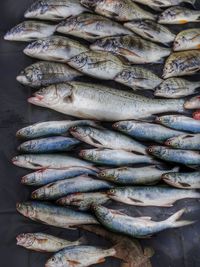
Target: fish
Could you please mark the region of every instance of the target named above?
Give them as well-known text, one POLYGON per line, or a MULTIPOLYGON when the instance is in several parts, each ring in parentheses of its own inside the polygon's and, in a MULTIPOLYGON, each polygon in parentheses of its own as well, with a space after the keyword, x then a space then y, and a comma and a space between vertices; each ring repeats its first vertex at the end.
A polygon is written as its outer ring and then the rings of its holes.
POLYGON ((184 134, 184 132, 170 129, 161 125, 146 122, 134 121, 123 121, 119 122, 116 122, 112 127, 116 130, 120 131, 130 136, 139 140, 146 141, 152 141, 157 142, 162 144, 163 143, 168 139, 175 136, 180 136, 178 135, 184 134))
POLYGON ((193 118, 196 120, 200 120, 200 110, 198 110, 193 113, 193 118))
POLYGON ((45 267, 73 267, 71 266, 83 267, 90 266, 97 263, 101 263, 104 262, 106 257, 113 257, 117 254, 115 248, 105 249, 99 247, 89 246, 85 246, 81 245, 83 246, 74 246, 67 248, 63 249, 62 251, 58 252, 49 259, 45 265, 45 267))
POLYGON ((125 214, 116 210, 111 209, 98 205, 94 205, 93 210, 99 222, 107 229, 113 232, 124 234, 136 238, 140 238, 147 237, 151 236, 156 233, 169 228, 173 228, 185 226, 194 223, 193 221, 184 221, 186 220, 178 221, 178 220, 184 213, 185 210, 183 209, 175 213, 167 219, 163 221, 154 221, 149 217, 132 217, 125 214))
POLYGON ((116 183, 116 184, 129 185, 133 184, 134 185, 142 185, 155 184, 161 180, 161 176, 166 173, 178 171, 178 167, 173 168, 170 170, 163 169, 161 166, 157 165, 151 165, 153 166, 140 167, 136 168, 130 167, 126 167, 114 168, 102 170, 98 173, 98 177, 105 180, 116 183))
POLYGON ((87 51, 89 49, 84 45, 80 44, 79 42, 66 37, 60 36, 50 36, 52 37, 43 38, 34 42, 30 43, 24 50, 23 52, 28 56, 42 60, 53 61, 58 62, 67 63, 68 60, 76 55, 87 51))
POLYGON ((53 236, 45 233, 25 233, 17 236, 17 245, 21 246, 29 250, 31 250, 41 252, 56 252, 61 250, 67 247, 73 246, 77 246, 81 245, 84 241, 83 237, 76 241, 71 241, 53 236))
POLYGON ((173 46, 173 50, 176 51, 180 51, 196 49, 200 49, 200 29, 198 28, 191 28, 193 29, 189 29, 181 31, 176 37, 173 46))
POLYGON ((169 187, 155 186, 144 187, 140 186, 128 186, 124 187, 120 187, 111 189, 107 192, 109 198, 118 202, 121 202, 129 205, 142 206, 152 206, 165 207, 169 207, 173 206, 174 203, 179 200, 189 198, 200 198, 200 193, 194 190, 182 190, 169 187))
POLYGON ((69 129, 75 126, 80 125, 97 126, 96 122, 89 120, 62 120, 58 121, 51 121, 39 122, 23 128, 17 131, 16 136, 21 139, 32 139, 40 137, 54 136, 65 135, 68 133, 69 129))
POLYGON ((199 72, 200 68, 200 51, 198 50, 189 50, 191 51, 186 51, 176 52, 172 53, 166 60, 163 72, 163 77, 164 79, 177 76, 191 75, 196 73, 199 72))
POLYGON ((182 115, 166 115, 164 116, 156 117, 156 122, 166 126, 177 130, 189 132, 194 133, 200 133, 200 122, 190 117, 189 117, 182 115))
POLYGON ((174 149, 162 146, 150 146, 148 150, 149 153, 154 156, 162 160, 169 162, 173 162, 185 165, 194 167, 198 165, 200 165, 200 153, 196 151, 187 150, 179 149, 174 149))
POLYGON ((181 149, 188 150, 200 150, 200 134, 191 134, 185 133, 185 134, 175 137, 168 139, 165 143, 165 145, 169 146, 169 147, 181 149))
POLYGON ((154 42, 164 44, 172 43, 174 40, 176 36, 173 32, 166 27, 155 22, 156 21, 148 20, 140 20, 136 21, 132 21, 124 23, 124 26, 140 36, 145 39, 154 42))
POLYGON ((179 6, 175 6, 167 9, 160 14, 158 18, 158 23, 165 24, 185 24, 191 22, 199 22, 200 20, 200 16, 199 11, 186 8, 186 7, 179 6))
POLYGON ((113 187, 114 186, 110 183, 106 181, 95 179, 86 175, 66 179, 48 184, 32 192, 31 197, 32 199, 41 200, 55 200, 65 196, 69 194, 94 191, 104 189, 109 189, 113 187))
POLYGON ((70 35, 77 37, 82 38, 88 41, 93 41, 103 37, 119 35, 131 34, 131 31, 127 29, 120 24, 105 17, 89 13, 83 13, 81 14, 76 16, 72 16, 67 19, 59 24, 57 27, 57 32, 70 35))
POLYGON ((75 229, 76 226, 82 224, 98 224, 98 223, 94 216, 90 214, 81 212, 66 208, 67 207, 61 207, 49 204, 47 204, 35 201, 31 201, 27 202, 17 203, 16 206, 17 211, 22 215, 32 220, 40 223, 57 227, 67 229, 75 229))
POLYGON ((142 144, 127 136, 117 132, 103 128, 98 128, 87 126, 76 126, 70 129, 70 133, 77 139, 93 146, 99 148, 106 148, 119 149, 129 151, 133 151, 138 152, 142 154, 146 154, 146 148, 147 147, 142 144))
POLYGON ((57 21, 62 20, 73 15, 77 15, 83 12, 87 11, 87 9, 81 5, 79 0, 38 0, 33 3, 27 10, 24 15, 26 19, 27 18, 35 19, 48 20, 57 21))
POLYGON ((28 153, 39 153, 58 152, 69 151, 71 150, 79 144, 80 144, 80 141, 74 138, 68 137, 58 136, 53 137, 41 138, 27 141, 18 146, 18 151, 28 153))
POLYGON ((154 159, 147 155, 142 154, 137 152, 130 152, 122 150, 102 149, 86 149, 80 151, 79 156, 84 159, 92 162, 96 164, 109 165, 121 166, 141 163, 145 163, 154 164, 158 162, 154 160, 154 159))
POLYGON ((94 50, 95 51, 108 51, 123 57, 131 63, 138 64, 154 63, 158 62, 162 62, 163 58, 169 56, 171 52, 170 48, 162 47, 159 45, 149 41, 145 40, 140 37, 138 37, 130 35, 124 35, 126 36, 122 36, 106 37, 101 39, 90 45, 90 49, 94 50))
POLYGON ((66 206, 71 206, 78 209, 78 210, 83 211, 89 210, 91 205, 94 204, 104 204, 109 201, 109 199, 106 192, 98 192, 80 193, 81 192, 77 193, 70 194, 60 199, 58 199, 56 203, 59 205, 66 206))
POLYGON ((42 22, 30 20, 29 20, 21 23, 14 27, 5 34, 4 39, 4 40, 13 41, 18 41, 27 42, 31 41, 36 40, 47 37, 52 36, 56 30, 57 25, 54 25, 46 22, 42 22))
POLYGON ((162 174, 162 179, 168 184, 175 187, 183 189, 200 189, 200 172, 191 172, 187 173, 179 172, 173 172, 171 173, 167 173, 163 175, 162 174))
POLYGON ((63 154, 23 154, 25 155, 20 155, 16 156, 12 159, 12 163, 17 166, 29 169, 38 170, 46 168, 56 168, 56 169, 72 167, 92 167, 91 163, 63 154))
POLYGON ((185 109, 199 109, 200 107, 200 95, 196 96, 195 96, 185 102, 184 105, 185 109))
POLYGON ((186 80, 186 79, 179 78, 173 77, 175 78, 170 78, 165 80, 155 89, 154 94, 155 96, 167 98, 179 98, 197 93, 200 89, 200 82, 195 82, 186 80))
POLYGON ((125 22, 123 21, 137 20, 148 19, 155 20, 155 16, 151 13, 141 8, 130 0, 111 0, 113 1, 107 0, 81 0, 80 3, 87 8, 91 9, 92 10, 96 13, 115 20, 125 22))
POLYGON ((72 68, 66 64, 62 63, 58 63, 45 61, 40 61, 38 62, 33 64, 29 66, 20 72, 18 76, 16 77, 17 81, 24 85, 36 88, 48 86, 52 84, 54 84, 71 81, 83 76, 83 74, 72 68))
POLYGON ((186 110, 184 108, 185 99, 174 99, 170 100, 162 99, 155 99, 139 95, 132 92, 128 92, 124 90, 119 90, 99 84, 99 85, 90 83, 76 82, 69 82, 71 83, 54 85, 44 88, 34 93, 33 97, 28 98, 28 102, 38 106, 49 108, 65 114, 80 118, 104 121, 116 121, 133 119, 146 118, 153 114, 168 112, 176 112, 180 113, 186 110))
POLYGON ((26 175, 21 178, 21 183, 27 185, 36 186, 40 186, 44 185, 61 180, 78 176, 83 175, 89 175, 96 176, 98 172, 98 169, 87 167, 82 167, 76 166, 78 167, 69 167, 57 169, 49 168, 44 168, 26 175))

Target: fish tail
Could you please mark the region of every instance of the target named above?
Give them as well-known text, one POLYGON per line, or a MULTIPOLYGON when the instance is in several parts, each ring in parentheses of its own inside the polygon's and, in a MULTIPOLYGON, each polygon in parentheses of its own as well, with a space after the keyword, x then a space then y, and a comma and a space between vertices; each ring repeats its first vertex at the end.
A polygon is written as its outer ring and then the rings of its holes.
POLYGON ((192 224, 195 222, 193 221, 189 221, 185 220, 179 221, 177 220, 184 214, 185 210, 186 209, 182 209, 180 210, 168 218, 166 221, 171 227, 172 228, 180 227, 192 224))

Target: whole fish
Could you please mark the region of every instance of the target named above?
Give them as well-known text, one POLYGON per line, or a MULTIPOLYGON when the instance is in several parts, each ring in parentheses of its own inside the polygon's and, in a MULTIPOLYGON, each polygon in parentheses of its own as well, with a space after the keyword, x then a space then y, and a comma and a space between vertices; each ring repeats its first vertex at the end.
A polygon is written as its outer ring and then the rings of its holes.
POLYGON ((197 192, 193 190, 184 190, 176 189, 169 187, 156 186, 146 187, 132 186, 126 187, 120 187, 113 189, 109 190, 107 193, 109 197, 113 200, 127 204, 131 205, 140 206, 150 206, 169 207, 173 206, 173 203, 179 200, 187 198, 200 198, 200 193, 197 192))
POLYGON ((107 193, 101 192, 97 192, 93 193, 93 192, 91 193, 76 193, 70 194, 58 200, 56 203, 60 205, 67 206, 71 206, 83 211, 88 210, 89 210, 91 205, 94 204, 102 204, 106 203, 109 199, 107 195, 107 193))
POLYGON ((175 51, 189 50, 194 49, 200 49, 200 29, 198 28, 192 28, 194 29, 189 29, 181 31, 176 37, 174 42, 173 49, 175 51))
POLYGON ((87 125, 96 126, 96 122, 89 120, 62 120, 60 121, 49 121, 36 123, 26 127, 19 130, 18 130, 16 134, 18 138, 29 139, 48 136, 66 135, 68 133, 69 129, 75 126, 80 125, 87 125))
POLYGON ((179 149, 173 149, 162 146, 151 146, 150 148, 149 146, 148 152, 152 155, 159 158, 160 159, 170 162, 173 162, 182 164, 190 166, 200 165, 200 153, 195 151, 190 151, 179 149))
POLYGON ((170 173, 167 173, 163 175, 162 174, 162 179, 168 184, 178 188, 189 189, 200 189, 200 172, 182 173, 176 172, 172 173, 174 172, 170 173))
POLYGON ((165 143, 166 145, 171 147, 174 148, 189 150, 200 150, 200 134, 185 134, 172 138, 168 139, 165 143))
POLYGON ((186 109, 199 109, 200 107, 200 96, 195 96, 185 102, 184 107, 186 109))
POLYGON ((57 63, 44 61, 40 61, 29 66, 22 71, 20 73, 17 77, 17 81, 23 84, 34 88, 41 87, 59 83, 71 81, 82 76, 82 73, 81 73, 67 65, 62 63, 57 63))
POLYGON ((29 102, 35 105, 49 108, 65 114, 81 118, 108 121, 114 121, 134 119, 148 117, 152 114, 167 112, 183 112, 184 110, 183 106, 185 101, 184 99, 167 100, 165 99, 154 99, 136 94, 132 92, 127 92, 123 90, 118 90, 101 85, 79 82, 71 82, 67 84, 52 85, 34 93, 34 96, 28 99, 29 102))
POLYGON ((105 227, 111 231, 128 235, 132 237, 136 237, 138 238, 150 236, 156 233, 169 228, 173 228, 185 226, 194 223, 191 221, 176 221, 184 214, 184 209, 180 210, 165 220, 160 222, 151 220, 151 217, 132 217, 125 214, 116 210, 112 210, 102 206, 96 204, 93 208, 95 214, 100 223, 105 227))
POLYGON ((56 29, 57 25, 50 24, 46 22, 33 21, 29 20, 30 21, 25 21, 12 28, 12 29, 8 31, 4 37, 5 40, 14 41, 23 41, 27 42, 43 38, 53 35, 56 29))
POLYGON ((78 176, 83 175, 91 175, 96 176, 98 171, 99 170, 95 170, 95 168, 84 167, 80 167, 76 166, 78 167, 68 167, 59 169, 45 168, 32 173, 26 175, 22 177, 21 182, 22 184, 34 186, 39 186, 44 185, 61 180, 78 176))
POLYGON ((158 19, 158 22, 162 24, 185 24, 191 22, 199 22, 200 20, 200 15, 199 10, 194 10, 179 6, 175 6, 167 9, 161 13, 161 14, 158 19))
POLYGON ((89 13, 84 13, 77 16, 72 16, 70 17, 66 20, 60 23, 57 28, 57 32, 74 36, 82 38, 86 40, 91 41, 101 38, 109 36, 122 35, 127 34, 131 34, 131 32, 120 24, 105 17, 89 13))
POLYGON ((101 263, 104 262, 106 257, 113 257, 117 254, 115 248, 106 249, 98 248, 100 247, 89 246, 85 246, 81 245, 83 246, 74 246, 67 248, 63 249, 62 251, 58 252, 53 256, 49 259, 45 265, 45 267, 70 267, 74 266, 79 267, 85 267, 90 266, 97 263, 101 263))
POLYGON ((196 120, 200 120, 200 110, 198 110, 193 113, 193 118, 196 120))
POLYGON ((107 0, 80 0, 81 4, 86 7, 92 9, 94 12, 113 19, 115 20, 122 21, 138 20, 143 19, 148 19, 155 20, 155 16, 149 12, 148 12, 141 8, 130 0, 111 0, 113 1, 107 0))
POLYGON ((93 162, 97 164, 112 165, 120 166, 127 165, 142 163, 146 163, 153 164, 157 163, 154 159, 147 155, 144 155, 140 153, 136 152, 130 152, 122 150, 101 149, 86 149, 88 150, 83 150, 79 153, 80 157, 89 161, 93 162))
POLYGON ((31 18, 56 21, 62 20, 73 15, 77 15, 83 12, 87 11, 88 10, 81 5, 79 0, 38 0, 33 3, 24 14, 25 18, 31 18))
POLYGON ((142 38, 130 35, 126 35, 124 36, 110 37, 106 37, 97 41, 89 47, 93 50, 108 51, 124 57, 130 62, 136 64, 141 64, 152 63, 160 61, 162 61, 162 58, 170 55, 171 52, 169 48, 162 47, 157 44, 151 42, 143 39, 142 38))
POLYGON ((171 54, 166 60, 163 72, 163 78, 165 79, 171 77, 178 76, 191 75, 196 73, 199 72, 200 68, 200 51, 196 50, 189 50, 191 51, 176 52, 171 54))
POLYGON ((120 121, 122 122, 117 122, 113 124, 113 128, 131 136, 139 140, 150 141, 154 141, 159 143, 163 143, 164 142, 168 139, 175 136, 180 136, 178 135, 184 134, 184 132, 173 130, 163 126, 145 122, 135 121, 120 121))
POLYGON ((138 152, 142 154, 146 154, 146 147, 142 144, 129 137, 126 136, 120 133, 103 128, 98 128, 87 126, 76 126, 70 129, 70 133, 76 138, 81 141, 85 142, 95 147, 100 148, 106 148, 119 149, 129 151, 133 151, 138 152))
POLYGON ((190 132, 195 133, 200 133, 200 122, 190 117, 185 116, 181 115, 164 115, 166 116, 161 116, 156 118, 156 122, 171 128, 178 130, 190 132))
POLYGON ((24 53, 29 56, 35 58, 49 61, 64 62, 66 63, 69 59, 83 52, 85 52, 89 49, 87 47, 81 44, 77 41, 61 36, 52 36, 50 37, 41 39, 29 44, 24 50, 24 53))
POLYGON ((24 216, 34 221, 53 226, 69 229, 73 229, 75 226, 83 224, 98 224, 98 223, 95 218, 95 217, 89 214, 78 211, 73 210, 65 207, 59 207, 54 205, 41 203, 42 202, 33 201, 29 202, 17 203, 16 207, 18 212, 24 216))
POLYGON ((151 20, 140 20, 136 21, 133 21, 127 22, 123 25, 132 31, 145 39, 163 44, 164 43, 165 44, 173 42, 175 38, 175 34, 172 33, 168 28, 157 23, 151 20))
POLYGON ((72 167, 92 167, 91 163, 72 157, 62 154, 23 154, 25 155, 21 155, 15 156, 12 160, 13 164, 14 164, 20 167, 36 170, 38 170, 46 168, 56 168, 56 169, 72 167))
POLYGON ((71 241, 60 238, 50 235, 43 233, 28 233, 24 234, 21 234, 17 236, 17 245, 18 245, 30 250, 42 252, 56 252, 61 250, 64 248, 72 246, 77 246, 82 244, 83 242, 83 238, 78 239, 80 240, 75 241, 71 241))
POLYGON ((174 168, 170 170, 162 169, 159 165, 155 166, 140 167, 138 168, 124 167, 119 168, 107 169, 103 170, 98 173, 98 176, 100 179, 104 179, 117 184, 126 184, 124 185, 130 184, 134 184, 132 185, 139 184, 145 184, 143 185, 150 184, 154 184, 160 181, 163 174, 176 171, 178 170, 177 167, 174 168))
POLYGON ((113 187, 113 185, 108 182, 92 178, 85 175, 80 176, 69 179, 66 179, 52 183, 46 185, 34 191, 33 190, 32 196, 31 194, 32 199, 45 200, 54 200, 65 196, 72 193, 83 192, 87 192, 94 191, 102 189, 108 189, 113 187))
POLYGON ((27 141, 18 146, 18 151, 22 152, 31 153, 41 153, 56 152, 69 151, 71 150, 80 143, 80 141, 74 138, 59 136, 54 136, 56 137, 51 137, 36 139, 27 141))
POLYGON ((156 96, 168 98, 178 98, 194 94, 200 89, 200 82, 194 82, 190 81, 180 78, 171 78, 164 80, 156 89, 154 93, 155 97, 156 96))

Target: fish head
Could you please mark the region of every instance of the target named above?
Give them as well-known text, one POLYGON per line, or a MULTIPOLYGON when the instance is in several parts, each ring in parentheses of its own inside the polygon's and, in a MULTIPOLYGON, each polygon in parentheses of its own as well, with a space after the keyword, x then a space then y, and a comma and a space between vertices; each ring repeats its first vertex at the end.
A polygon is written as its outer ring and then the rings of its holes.
POLYGON ((39 67, 38 65, 34 65, 27 67, 25 70, 21 71, 19 75, 16 77, 17 81, 23 84, 24 85, 28 85, 28 86, 33 84, 33 83, 37 85, 37 84, 40 85, 39 81, 41 81, 43 77, 43 75, 42 71, 39 67))
POLYGON ((66 259, 63 257, 62 256, 61 252, 56 253, 54 256, 53 256, 46 262, 45 267, 69 267, 73 265, 69 264, 68 266, 66 259))
POLYGON ((51 36, 53 37, 48 37, 37 40, 27 45, 23 51, 25 54, 31 57, 35 57, 37 58, 39 54, 41 56, 46 55, 47 52, 52 53, 50 52, 55 51, 52 49, 57 47, 56 46, 58 41, 57 36, 51 36))
POLYGON ((21 183, 23 184, 30 185, 34 185, 34 184, 36 181, 36 175, 34 171, 33 173, 31 173, 22 177, 21 179, 21 183))
POLYGON ((91 210, 94 212, 98 219, 99 218, 104 218, 109 212, 109 210, 101 205, 93 204, 91 206, 91 210))
POLYGON ((162 152, 162 147, 160 146, 150 146, 147 151, 149 151, 147 152, 155 156, 159 157, 162 152))
POLYGON ((74 205, 78 204, 82 199, 82 195, 84 194, 77 192, 79 193, 76 193, 70 194, 62 198, 58 199, 56 203, 60 205, 74 205))
POLYGON ((100 173, 98 175, 99 178, 110 181, 116 181, 118 177, 119 174, 114 170, 116 169, 107 169, 100 171, 100 173))
POLYGON ((15 41, 21 41, 22 38, 29 34, 29 29, 27 27, 25 22, 22 23, 17 25, 7 32, 4 37, 4 40, 15 41))
POLYGON ((70 133, 76 138, 81 140, 85 140, 85 142, 88 138, 88 142, 92 133, 92 128, 87 126, 75 126, 70 129, 70 133))
POLYGON ((78 22, 78 17, 76 16, 72 16, 70 17, 58 24, 57 28, 55 29, 59 32, 63 33, 70 32, 76 29, 76 26, 78 22))
POLYGON ((90 54, 89 56, 88 52, 84 52, 82 53, 81 53, 71 58, 67 61, 68 64, 78 70, 80 69, 81 70, 85 65, 86 67, 89 59, 90 54))
POLYGON ((49 8, 48 1, 39 0, 39 1, 34 2, 25 13, 24 16, 26 18, 35 18, 39 17, 44 14, 48 11, 49 11, 49 8))
POLYGON ((33 169, 31 168, 36 168, 37 166, 36 167, 32 161, 32 156, 27 154, 28 155, 19 155, 12 158, 12 163, 17 166, 27 168, 33 169))
POLYGON ((47 186, 44 186, 38 189, 36 189, 36 190, 32 192, 31 197, 32 199, 37 200, 41 200, 45 199, 45 197, 49 192, 52 184, 48 184, 47 186))
POLYGON ((175 148, 178 148, 180 143, 180 138, 178 137, 174 137, 176 138, 171 138, 165 141, 164 144, 167 146, 175 148))
POLYGON ((198 96, 193 97, 185 102, 184 107, 184 108, 189 109, 199 109, 200 107, 200 95, 198 96))
POLYGON ((35 145, 35 144, 37 141, 30 140, 32 141, 27 141, 19 145, 17 149, 19 150, 17 151, 25 152, 29 152, 31 148, 32 149, 33 149, 35 145))
POLYGON ((132 129, 132 125, 134 126, 132 122, 131 124, 127 121, 119 121, 121 122, 117 122, 112 125, 112 127, 116 130, 123 132, 128 132, 132 129))
POLYGON ((173 117, 169 116, 165 115, 167 116, 163 116, 157 117, 155 118, 155 122, 161 124, 170 124, 171 121, 172 123, 172 118, 173 117))
POLYGON ((173 44, 173 49, 174 51, 178 51, 187 40, 185 37, 186 36, 182 36, 176 39, 175 40, 173 44))
POLYGON ((79 153, 79 155, 80 157, 90 161, 93 161, 95 158, 95 153, 96 149, 84 149, 86 150, 81 150, 79 153))
POLYGON ((176 72, 178 67, 179 67, 172 59, 171 61, 169 57, 166 62, 163 70, 163 75, 161 76, 165 79, 168 78, 173 77, 175 72, 176 72))
POLYGON ((172 20, 173 19, 175 19, 178 11, 175 7, 170 7, 172 8, 169 8, 162 12, 159 16, 158 22, 160 23, 172 20))
POLYGON ((37 132, 38 128, 34 126, 36 125, 34 124, 32 125, 31 125, 27 127, 25 127, 17 131, 16 135, 18 139, 19 138, 26 139, 28 135, 29 136, 30 136, 34 133, 37 132))
POLYGON ((116 49, 114 48, 118 46, 118 40, 113 38, 104 38, 97 40, 97 41, 90 45, 90 49, 94 51, 113 51, 116 49))
POLYGON ((16 237, 17 243, 17 245, 22 246, 26 248, 28 248, 32 246, 35 240, 35 238, 34 234, 30 233, 25 233, 27 234, 21 234, 16 237))
POLYGON ((109 190, 108 189, 107 194, 110 198, 111 196, 111 198, 116 196, 118 192, 117 191, 115 188, 113 188, 109 190))
POLYGON ((102 0, 81 0, 80 3, 84 6, 91 9, 95 9, 98 4, 102 2, 102 0))
POLYGON ((24 216, 30 218, 34 218, 36 214, 36 212, 33 204, 28 202, 23 202, 25 203, 17 203, 16 206, 17 211, 24 216))

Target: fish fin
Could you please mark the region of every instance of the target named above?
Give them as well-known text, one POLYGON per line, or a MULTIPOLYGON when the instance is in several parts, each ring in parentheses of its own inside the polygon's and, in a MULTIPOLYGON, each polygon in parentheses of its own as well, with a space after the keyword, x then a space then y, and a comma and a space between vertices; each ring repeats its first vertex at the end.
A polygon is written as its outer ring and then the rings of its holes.
POLYGON ((77 230, 77 229, 73 224, 72 226, 68 225, 69 226, 65 227, 66 229, 73 230, 77 230))
POLYGON ((169 223, 169 227, 170 225, 172 229, 173 228, 189 225, 194 223, 194 221, 189 221, 185 220, 179 221, 177 220, 184 214, 185 210, 186 209, 182 209, 180 210, 168 218, 165 222, 169 223))
POLYGON ((97 262, 97 263, 101 263, 105 262, 105 258, 100 258, 97 262))
POLYGON ((71 94, 69 95, 64 97, 63 102, 68 103, 73 103, 74 99, 73 95, 71 94))
POLYGON ((137 218, 141 219, 146 220, 148 221, 151 221, 153 219, 150 217, 146 216, 142 216, 137 218))
POLYGON ((191 187, 191 185, 187 183, 179 182, 178 184, 182 185, 181 186, 186 188, 191 187))
POLYGON ((112 17, 113 18, 117 18, 119 15, 116 13, 111 11, 105 10, 105 11, 107 15, 112 17))
POLYGON ((96 138, 90 137, 91 140, 94 144, 99 145, 102 147, 102 143, 95 139, 96 138))
POLYGON ((154 39, 153 35, 149 34, 148 32, 144 32, 144 34, 148 37, 152 39, 154 39))
POLYGON ((149 115, 151 116, 143 117, 139 118, 138 121, 149 122, 155 122, 156 116, 154 115, 149 115))
POLYGON ((125 215, 125 213, 121 212, 118 210, 112 210, 112 213, 118 215, 125 215))
POLYGON ((178 166, 171 169, 173 170, 170 171, 177 172, 180 170, 180 167, 178 166))
POLYGON ((199 170, 200 170, 200 165, 185 165, 188 167, 192 169, 199 170))
POLYGON ((190 138, 196 136, 191 134, 187 134, 183 136, 185 137, 181 138, 184 139, 190 138))
POLYGON ((66 260, 67 264, 68 267, 68 263, 70 267, 75 267, 76 265, 80 265, 81 263, 81 262, 73 260, 66 260))
POLYGON ((120 53, 125 56, 135 56, 140 58, 141 56, 131 51, 130 51, 127 49, 121 47, 121 48, 118 49, 119 53, 120 53))
POLYGON ((184 19, 180 20, 178 20, 179 24, 184 24, 188 23, 188 20, 184 19))
POLYGON ((144 203, 144 202, 134 198, 130 197, 129 198, 130 200, 136 203, 144 203))

